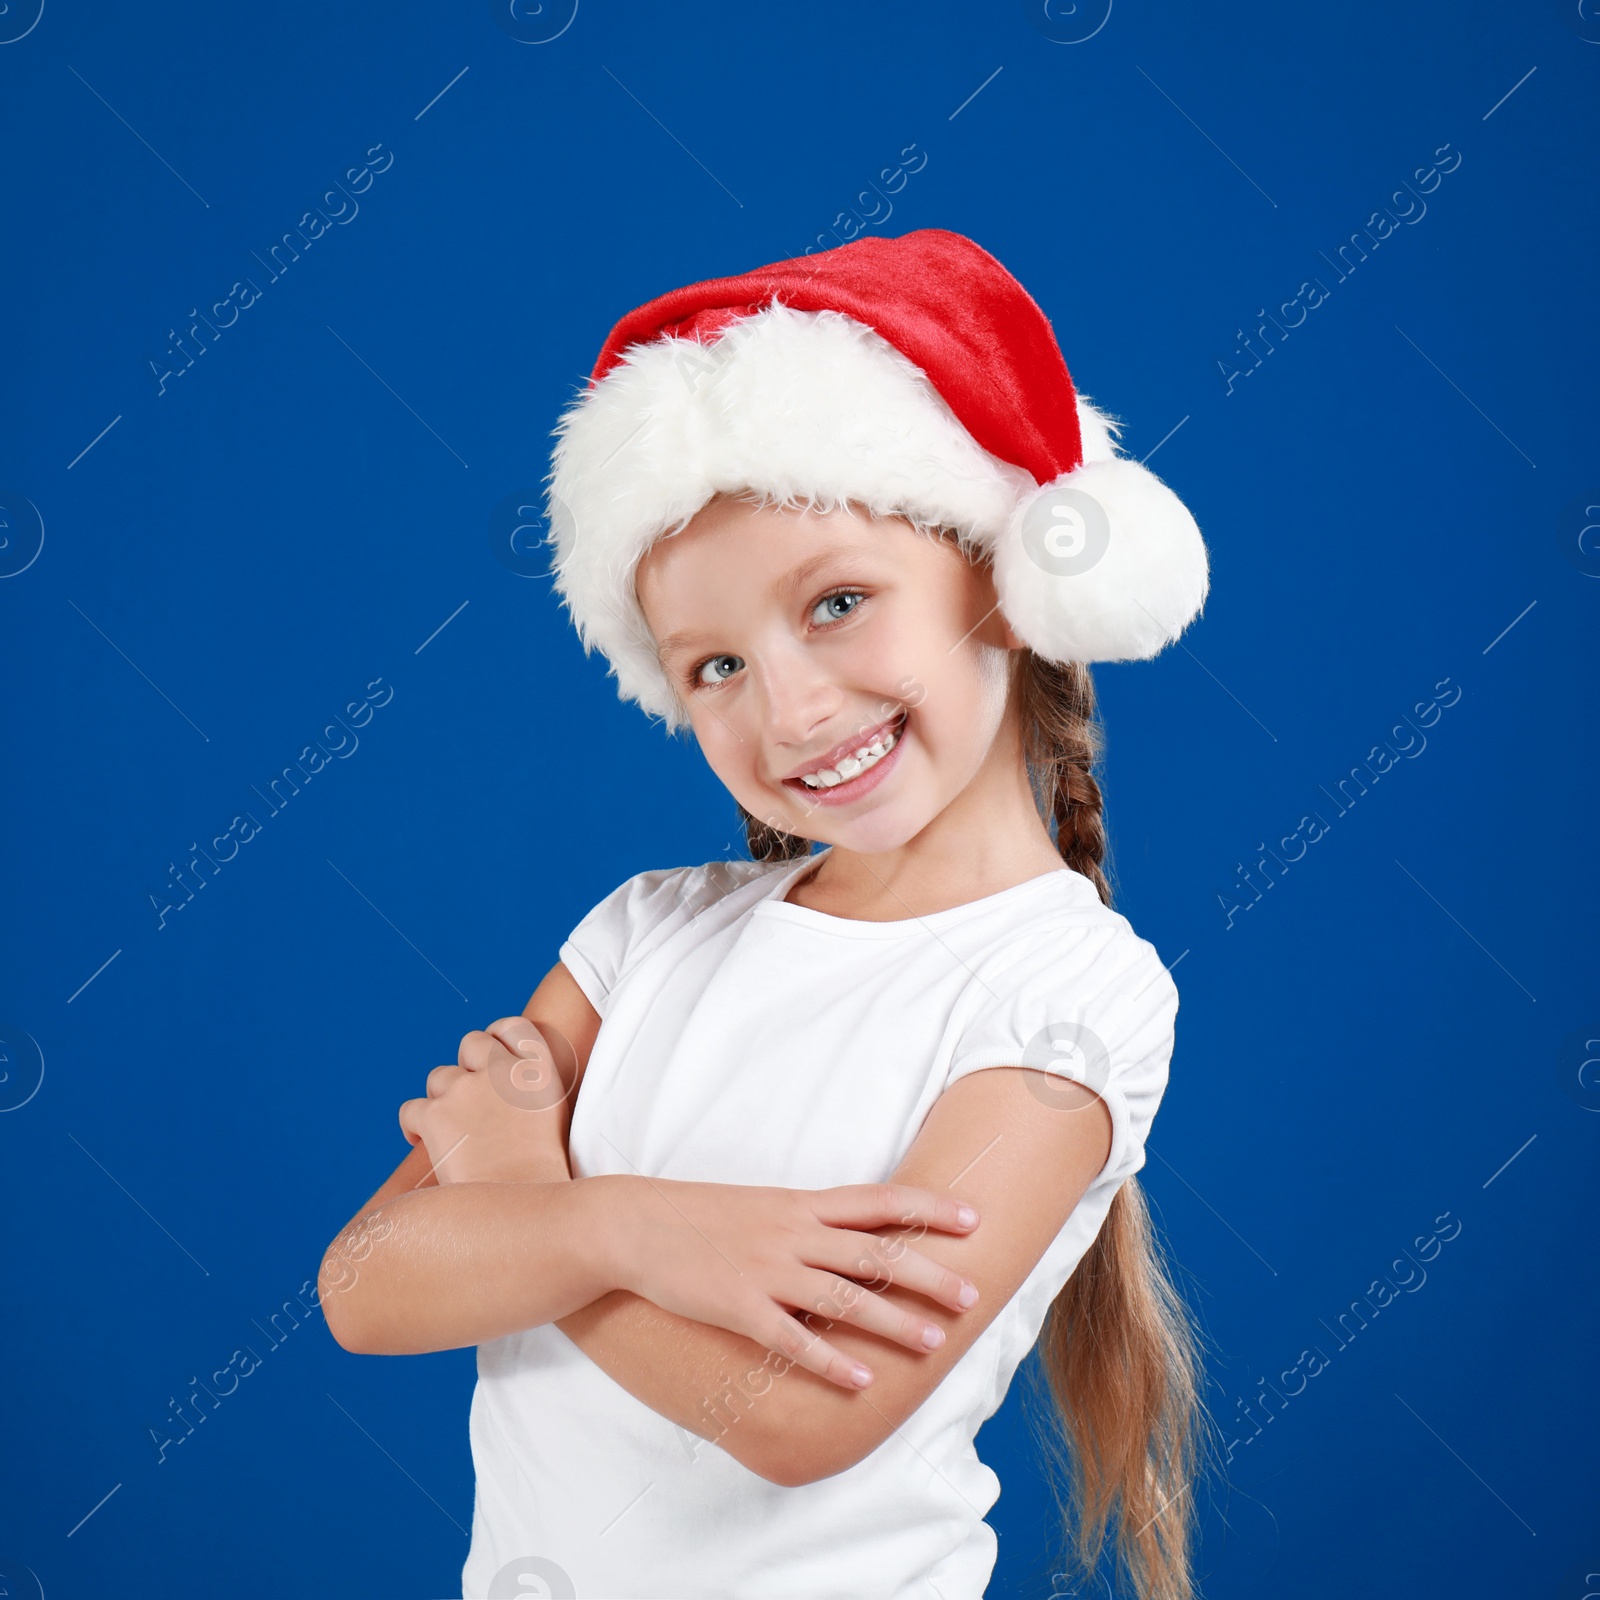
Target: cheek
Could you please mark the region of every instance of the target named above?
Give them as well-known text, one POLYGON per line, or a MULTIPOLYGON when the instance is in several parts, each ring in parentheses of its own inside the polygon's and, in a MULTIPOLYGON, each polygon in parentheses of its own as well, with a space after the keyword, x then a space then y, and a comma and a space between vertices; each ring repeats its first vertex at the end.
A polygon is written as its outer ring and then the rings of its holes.
POLYGON ((715 714, 700 705, 691 714, 691 726, 703 757, 715 776, 737 797, 752 786, 755 751, 760 749, 760 740, 740 724, 737 713, 732 710, 715 714))
POLYGON ((924 657, 924 672, 916 684, 923 694, 919 704, 912 695, 914 707, 923 722, 937 727, 944 738, 960 743, 975 741, 987 743, 1004 716, 1009 688, 1009 651, 969 641, 952 653, 941 647, 924 657))

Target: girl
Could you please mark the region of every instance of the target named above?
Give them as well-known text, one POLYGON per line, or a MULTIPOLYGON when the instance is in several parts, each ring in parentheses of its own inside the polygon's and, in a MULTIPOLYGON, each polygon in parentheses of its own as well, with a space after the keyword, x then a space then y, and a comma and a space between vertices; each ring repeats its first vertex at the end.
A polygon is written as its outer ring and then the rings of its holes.
POLYGON ((741 811, 753 860, 637 874, 583 918, 522 1015, 473 1033, 399 1115, 413 1152, 329 1249, 322 1277, 328 1323, 346 1349, 399 1353, 478 1345, 471 1427, 477 1490, 464 1594, 974 1600, 989 1582, 997 1540, 983 1520, 1001 1487, 972 1442, 1039 1341, 1077 1497, 1076 1555, 1091 1572, 1114 1517, 1117 1555, 1144 1600, 1188 1597, 1199 1411, 1195 1334, 1157 1256, 1137 1173, 1168 1075, 1177 993, 1157 954, 1109 907, 1090 660, 1149 657, 1185 628, 1206 596, 1207 560, 1194 520, 1152 473, 1115 454, 1108 419, 1076 394, 1048 321, 1009 272, 967 238, 925 229, 674 291, 622 319, 558 431, 549 502, 558 586, 586 645, 605 653, 623 696, 694 736, 741 811))

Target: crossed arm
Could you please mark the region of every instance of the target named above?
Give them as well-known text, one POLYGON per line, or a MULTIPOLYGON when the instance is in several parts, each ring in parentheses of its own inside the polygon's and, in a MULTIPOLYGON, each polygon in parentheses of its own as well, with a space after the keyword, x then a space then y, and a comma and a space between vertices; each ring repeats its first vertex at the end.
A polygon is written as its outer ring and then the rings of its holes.
MULTIPOLYGON (((420 1142, 330 1248, 323 1269, 325 1309, 359 1254, 364 1236, 385 1231, 378 1259, 387 1258, 377 1289, 449 1309, 407 1344, 365 1343, 349 1336, 349 1321, 329 1315, 329 1326, 349 1349, 446 1349, 534 1325, 518 1307, 518 1268, 541 1274, 540 1320, 552 1321, 617 1383, 657 1413, 712 1442, 768 1481, 794 1487, 846 1470, 879 1446, 917 1409, 1014 1295, 1104 1165, 1111 1145, 1111 1118, 1103 1100, 1071 1083, 1053 1082, 1048 1097, 1033 1093, 1039 1074, 1003 1066, 962 1078, 938 1099, 892 1181, 956 1196, 976 1207, 983 1221, 966 1235, 887 1226, 867 1230, 888 1241, 900 1239, 978 1287, 980 1298, 970 1310, 951 1310, 896 1283, 862 1292, 945 1333, 936 1350, 914 1350, 841 1320, 807 1314, 806 1322, 838 1351, 871 1367, 871 1387, 851 1392, 739 1334, 682 1316, 610 1284, 607 1263, 589 1253, 576 1191, 607 1179, 570 1180, 562 1109, 560 1149, 551 1138, 519 1168, 520 1181, 437 1185, 420 1142)), ((532 997, 523 1016, 573 1042, 580 1082, 600 1021, 566 969, 557 965, 532 997)))

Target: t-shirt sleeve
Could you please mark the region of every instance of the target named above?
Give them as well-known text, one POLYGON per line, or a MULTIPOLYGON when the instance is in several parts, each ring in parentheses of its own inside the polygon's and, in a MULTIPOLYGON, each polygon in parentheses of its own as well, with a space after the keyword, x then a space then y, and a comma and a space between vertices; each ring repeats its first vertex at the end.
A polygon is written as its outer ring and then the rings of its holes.
POLYGON ((559 958, 602 1019, 607 1012, 607 1000, 627 966, 630 956, 674 914, 682 910, 690 890, 693 868, 647 870, 627 880, 595 906, 572 931, 559 950, 559 958))
MULTIPOLYGON (((1029 938, 1016 959, 975 976, 976 1005, 956 1044, 945 1087, 975 1071, 1003 1065, 1030 1068, 1086 1086, 1106 1102, 1112 1121, 1111 1151, 1096 1181, 1121 1181, 1145 1165, 1145 1143, 1167 1083, 1178 1000, 1176 988, 1153 946, 1138 938, 1120 917, 1116 924, 1075 928, 1029 938)), ((1051 1104, 1050 1082, 1039 1078, 1036 1091, 1043 1104, 1051 1104)))

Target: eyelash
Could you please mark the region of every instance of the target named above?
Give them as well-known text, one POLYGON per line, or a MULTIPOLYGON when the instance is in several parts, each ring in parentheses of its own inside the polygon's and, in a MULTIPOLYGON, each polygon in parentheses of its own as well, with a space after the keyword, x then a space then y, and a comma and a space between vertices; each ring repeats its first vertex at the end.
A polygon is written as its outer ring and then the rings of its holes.
MULTIPOLYGON (((723 652, 705 657, 690 668, 687 676, 690 689, 696 692, 703 692, 723 687, 733 679, 726 679, 719 683, 708 683, 701 680, 701 673, 710 663, 724 658, 729 653, 723 652)), ((844 595, 851 595, 863 602, 869 597, 865 591, 857 587, 841 585, 817 596, 810 607, 813 612, 829 600, 844 595)), ((855 615, 860 608, 859 603, 843 616, 834 620, 841 623, 855 615)))

